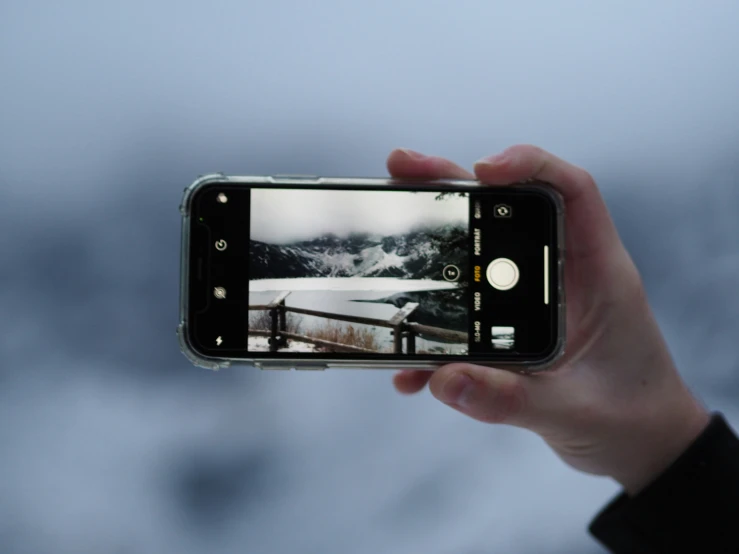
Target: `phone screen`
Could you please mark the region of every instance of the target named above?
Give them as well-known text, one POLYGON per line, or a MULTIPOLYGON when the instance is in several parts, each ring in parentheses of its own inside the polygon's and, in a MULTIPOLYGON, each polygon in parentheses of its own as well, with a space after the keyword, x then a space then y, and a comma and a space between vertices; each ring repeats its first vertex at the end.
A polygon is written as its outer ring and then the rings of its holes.
POLYGON ((355 186, 236 185, 223 182, 205 185, 194 194, 191 205, 189 304, 189 342, 205 356, 257 359, 317 359, 370 360, 412 357, 430 360, 505 361, 543 359, 552 354, 558 342, 558 265, 557 208, 551 196, 533 186, 493 187, 404 186, 390 187, 355 186))

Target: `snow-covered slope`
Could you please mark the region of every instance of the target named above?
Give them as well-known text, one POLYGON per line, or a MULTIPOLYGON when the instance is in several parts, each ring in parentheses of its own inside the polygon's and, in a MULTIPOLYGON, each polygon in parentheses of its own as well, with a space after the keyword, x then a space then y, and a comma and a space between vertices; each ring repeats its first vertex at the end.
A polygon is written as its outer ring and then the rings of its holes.
POLYGON ((440 279, 442 268, 451 263, 462 268, 466 266, 468 233, 466 227, 446 225, 413 231, 407 234, 386 236, 363 234, 357 234, 342 238, 332 235, 325 235, 312 240, 279 245, 250 240, 250 270, 252 279, 312 277, 398 277, 408 279, 440 279))

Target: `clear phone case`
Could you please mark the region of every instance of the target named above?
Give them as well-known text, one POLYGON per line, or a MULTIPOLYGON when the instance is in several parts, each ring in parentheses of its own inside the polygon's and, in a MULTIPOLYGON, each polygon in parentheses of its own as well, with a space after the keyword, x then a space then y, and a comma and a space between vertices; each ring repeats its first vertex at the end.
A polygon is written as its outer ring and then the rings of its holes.
MULTIPOLYGON (((194 193, 202 186, 215 182, 250 185, 257 184, 285 184, 300 187, 312 187, 324 185, 367 185, 380 187, 404 184, 402 180, 393 179, 353 178, 331 178, 311 176, 230 176, 219 173, 202 176, 185 189, 180 208, 182 223, 180 279, 180 321, 176 331, 182 352, 196 366, 216 370, 234 365, 252 366, 260 369, 305 370, 346 369, 433 369, 449 363, 448 361, 397 358, 384 361, 321 359, 308 360, 300 359, 261 360, 250 358, 225 358, 205 357, 193 348, 188 339, 188 307, 190 227, 190 204, 194 193)), ((525 373, 540 372, 552 368, 564 353, 566 332, 565 326, 566 320, 564 281, 565 228, 564 203, 560 195, 550 186, 530 180, 519 185, 529 188, 534 188, 548 195, 557 207, 558 247, 557 257, 558 284, 557 296, 558 326, 559 331, 556 348, 546 359, 531 360, 504 364, 493 362, 486 363, 478 361, 474 363, 525 373)), ((455 180, 436 180, 428 182, 437 185, 464 186, 482 186, 477 181, 455 180)), ((419 181, 407 181, 417 186, 419 181)))

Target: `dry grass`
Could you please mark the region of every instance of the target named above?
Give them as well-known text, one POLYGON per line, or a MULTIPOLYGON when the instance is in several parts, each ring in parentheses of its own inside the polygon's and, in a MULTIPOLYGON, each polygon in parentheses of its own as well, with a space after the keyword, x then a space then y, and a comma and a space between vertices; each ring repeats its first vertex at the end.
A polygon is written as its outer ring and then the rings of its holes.
POLYGON ((358 347, 375 351, 382 351, 383 349, 378 341, 375 333, 372 329, 364 327, 355 327, 351 325, 346 326, 336 322, 328 320, 320 327, 311 329, 306 335, 312 338, 333 342, 345 345, 358 347))
MULTIPOLYGON (((271 318, 268 310, 249 311, 249 328, 251 329, 267 331, 271 330, 271 318)), ((289 333, 299 334, 302 323, 302 318, 289 312, 286 315, 286 331, 289 333)))
MULTIPOLYGON (((335 321, 327 320, 319 327, 314 327, 301 333, 302 320, 300 316, 288 312, 286 317, 287 333, 300 334, 308 337, 366 349, 380 352, 384 350, 381 346, 373 329, 366 327, 356 327, 352 325, 345 325, 335 321)), ((271 327, 271 318, 268 310, 260 310, 249 312, 249 328, 254 330, 269 331, 271 327)), ((319 347, 323 351, 327 351, 327 347, 319 347)))
MULTIPOLYGON (((421 355, 436 355, 455 354, 451 348, 442 346, 433 346, 426 349, 417 349, 416 354, 421 355)), ((456 352, 456 354, 463 356, 467 354, 466 349, 461 352, 456 352)))

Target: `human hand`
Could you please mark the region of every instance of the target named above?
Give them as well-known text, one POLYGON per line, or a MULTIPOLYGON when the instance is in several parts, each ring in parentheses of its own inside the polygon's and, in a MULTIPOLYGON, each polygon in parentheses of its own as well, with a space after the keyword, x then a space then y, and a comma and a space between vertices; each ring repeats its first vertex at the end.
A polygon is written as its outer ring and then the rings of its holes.
POLYGON ((662 473, 707 426, 710 416, 690 392, 677 371, 647 301, 640 275, 619 237, 606 206, 592 177, 586 171, 534 146, 518 145, 475 163, 473 174, 448 160, 407 150, 393 150, 386 163, 393 177, 475 179, 495 187, 534 178, 551 184, 565 199, 566 230, 565 291, 567 302, 567 351, 553 369, 529 375, 463 363, 450 364, 435 371, 401 371, 393 377, 396 388, 405 395, 418 392, 428 384, 433 396, 476 420, 524 427, 539 434, 564 461, 580 471, 613 477, 633 495, 662 473))

